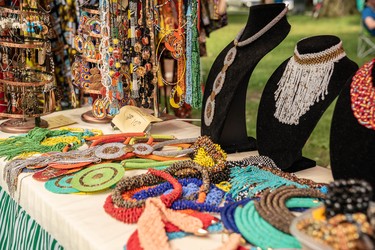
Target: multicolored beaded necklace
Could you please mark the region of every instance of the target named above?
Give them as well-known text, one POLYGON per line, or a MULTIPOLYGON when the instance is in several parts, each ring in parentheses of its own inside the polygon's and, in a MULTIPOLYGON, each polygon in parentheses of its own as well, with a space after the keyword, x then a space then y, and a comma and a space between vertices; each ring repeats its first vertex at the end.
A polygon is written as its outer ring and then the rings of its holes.
MULTIPOLYGON (((199 192, 199 188, 203 183, 201 179, 193 178, 185 178, 177 181, 182 185, 183 191, 182 197, 172 203, 171 208, 175 210, 179 210, 190 209, 198 211, 217 212, 221 211, 222 207, 220 207, 224 197, 225 192, 213 185, 210 185, 210 191, 207 193, 206 200, 202 203, 195 201, 197 197, 199 192)), ((141 190, 135 193, 132 198, 139 200, 144 200, 151 197, 159 196, 163 194, 168 194, 173 188, 171 184, 167 182, 163 183, 147 189, 141 190)), ((231 197, 229 194, 226 199, 226 203, 231 202, 231 197)))
POLYGON ((373 66, 375 59, 372 59, 371 61, 365 64, 357 71, 352 80, 350 92, 351 98, 351 106, 354 116, 362 126, 365 126, 366 128, 375 130, 375 91, 372 74, 373 66))

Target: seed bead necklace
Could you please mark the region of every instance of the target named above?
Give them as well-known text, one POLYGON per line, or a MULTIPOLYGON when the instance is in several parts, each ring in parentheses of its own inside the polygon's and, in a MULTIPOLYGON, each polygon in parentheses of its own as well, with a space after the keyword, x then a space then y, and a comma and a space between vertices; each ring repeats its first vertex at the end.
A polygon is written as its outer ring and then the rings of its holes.
POLYGON ((254 201, 249 201, 245 206, 241 207, 242 206, 237 207, 234 214, 235 222, 237 226, 239 231, 246 240, 252 244, 261 248, 261 249, 290 248, 296 248, 300 250, 301 246, 297 239, 290 235, 284 233, 278 230, 262 218, 255 208, 254 201), (272 235, 272 237, 268 236, 272 235))
POLYGON ((346 56, 346 54, 342 46, 341 40, 339 43, 327 49, 317 53, 300 54, 296 45, 294 52, 294 56, 290 58, 280 80, 277 84, 278 88, 275 92, 274 96, 276 109, 274 115, 274 116, 279 122, 290 125, 298 125, 300 117, 304 115, 313 105, 321 100, 324 100, 326 95, 328 94, 328 88, 334 69, 334 63, 346 56))
POLYGON ((369 129, 375 130, 375 108, 374 110, 375 102, 375 91, 372 74, 373 65, 375 61, 374 59, 367 63, 360 68, 354 76, 352 80, 350 92, 351 100, 351 105, 354 116, 362 126, 364 126, 369 129))
POLYGON ((214 115, 215 111, 215 98, 221 91, 225 81, 227 71, 234 61, 236 57, 237 52, 237 48, 240 48, 248 45, 255 41, 269 30, 285 16, 288 10, 286 6, 280 14, 279 14, 265 26, 251 37, 243 41, 239 42, 240 39, 244 32, 245 28, 244 28, 238 33, 233 42, 234 46, 228 51, 224 59, 224 64, 221 70, 214 80, 213 87, 212 91, 210 95, 207 99, 205 106, 204 115, 204 121, 206 126, 210 126, 213 120, 214 115))
MULTIPOLYGON (((323 198, 325 198, 325 195, 319 191, 314 189, 307 189, 309 188, 302 189, 291 186, 287 186, 276 189, 271 192, 268 190, 264 193, 259 201, 255 201, 254 204, 257 211, 264 220, 277 229, 287 234, 290 234, 289 228, 292 222, 295 217, 289 210, 286 205, 286 200, 287 200, 293 197, 323 198)), ((310 200, 300 200, 301 202, 300 207, 308 207, 314 205, 310 200)), ((315 203, 318 204, 318 201, 315 203)))

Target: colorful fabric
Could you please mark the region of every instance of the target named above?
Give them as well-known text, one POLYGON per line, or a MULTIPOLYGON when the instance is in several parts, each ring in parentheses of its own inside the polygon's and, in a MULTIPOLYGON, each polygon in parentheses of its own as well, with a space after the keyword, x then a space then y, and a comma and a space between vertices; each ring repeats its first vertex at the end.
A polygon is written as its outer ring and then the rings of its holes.
POLYGON ((63 248, 55 239, 28 215, 24 209, 22 209, 0 186, 0 249, 8 250, 12 249, 23 250, 37 249, 54 250, 62 250, 63 248))

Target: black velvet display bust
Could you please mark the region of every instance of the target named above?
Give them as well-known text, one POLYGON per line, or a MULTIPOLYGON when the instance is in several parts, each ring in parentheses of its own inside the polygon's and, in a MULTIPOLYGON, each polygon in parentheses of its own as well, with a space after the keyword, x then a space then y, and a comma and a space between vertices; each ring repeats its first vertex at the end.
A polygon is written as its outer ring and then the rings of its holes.
MULTIPOLYGON (((215 111, 212 122, 208 127, 204 120, 205 105, 213 89, 215 79, 222 68, 224 60, 229 50, 234 46, 232 42, 218 55, 210 70, 206 84, 203 98, 202 113, 201 134, 210 136, 214 142, 219 144, 227 153, 256 150, 256 144, 255 139, 247 136, 245 110, 247 88, 251 74, 258 63, 263 57, 284 40, 290 30, 290 26, 285 15, 272 27, 263 35, 251 43, 245 46, 237 48, 237 53, 233 63, 227 70, 224 84, 220 92, 215 98, 215 111)), ((267 4, 252 6, 250 9, 249 17, 243 33, 239 40, 240 42, 245 40, 252 36, 268 24, 285 9, 285 4, 267 4)))
MULTIPOLYGON (((331 125, 330 148, 331 167, 334 179, 347 179, 352 178, 359 179, 363 179, 369 182, 375 190, 375 130, 366 127, 360 124, 353 114, 351 106, 351 98, 350 94, 351 80, 350 78, 341 93, 337 101, 334 112, 331 125)), ((372 199, 375 201, 375 193, 374 191, 372 199)), ((372 76, 375 76, 375 72, 373 67, 372 76)), ((374 89, 375 87, 374 82, 372 82, 374 89)))
MULTIPOLYGON (((314 103, 307 112, 300 117, 298 125, 281 123, 274 115, 276 109, 275 92, 278 88, 278 83, 282 76, 289 59, 282 63, 272 75, 264 88, 258 110, 257 129, 257 144, 259 154, 267 156, 274 160, 278 167, 287 171, 296 171, 312 167, 316 165, 315 161, 306 158, 302 156, 302 149, 322 115, 332 102, 338 95, 348 79, 354 74, 358 67, 355 63, 345 56, 338 61, 334 63, 333 72, 328 85, 328 93, 323 100, 314 103)), ((300 55, 320 52, 328 49, 340 43, 340 39, 336 36, 325 35, 310 37, 302 40, 297 43, 296 48, 300 55)))

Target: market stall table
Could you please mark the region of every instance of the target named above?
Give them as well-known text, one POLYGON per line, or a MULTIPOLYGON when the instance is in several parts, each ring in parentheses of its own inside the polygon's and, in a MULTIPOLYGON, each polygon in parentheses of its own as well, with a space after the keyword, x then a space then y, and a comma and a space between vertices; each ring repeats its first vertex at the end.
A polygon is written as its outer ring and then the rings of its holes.
MULTIPOLYGON (((104 201, 111 192, 107 191, 93 194, 55 194, 45 189, 44 182, 39 182, 33 179, 30 173, 24 173, 19 176, 18 183, 18 188, 14 198, 15 202, 21 206, 32 218, 55 239, 65 249, 76 249, 83 250, 106 249, 110 250, 123 249, 129 236, 135 231, 136 225, 125 224, 116 220, 106 213, 103 208, 104 201)), ((163 121, 152 126, 151 133, 173 135, 180 138, 196 137, 200 135, 200 128, 192 124, 176 120, 163 121)), ((170 243, 173 249, 200 249, 204 250, 217 249, 222 243, 222 234, 210 234, 205 237, 190 236, 180 239, 172 240, 170 243)), ((77 109, 58 112, 48 115, 47 117, 63 115, 78 122, 68 126, 92 129, 100 129, 106 134, 115 132, 109 124, 94 124, 81 121, 81 114, 86 112, 88 108, 77 109)), ((332 180, 331 170, 317 166, 297 173, 299 177, 308 178, 318 182, 328 182, 332 180)), ((256 152, 244 152, 229 155, 228 160, 237 160, 256 154, 256 152)), ((7 186, 2 176, 0 180, 1 189, 0 194, 3 201, 7 186)), ((126 171, 125 176, 131 176, 139 174, 143 170, 126 171)), ((6 138, 12 135, 0 132, 0 138, 6 138)), ((1 174, 3 172, 5 161, 1 160, 0 165, 1 174)), ((23 229, 27 234, 27 229, 31 222, 22 225, 23 229)), ((3 228, 2 224, 0 237, 6 237, 3 228)), ((3 210, 0 214, 2 217, 6 214, 3 210)), ((48 248, 56 247, 51 244, 48 248)), ((10 237, 17 238, 16 234, 10 237)), ((2 218, 2 222, 8 218, 2 218)))

